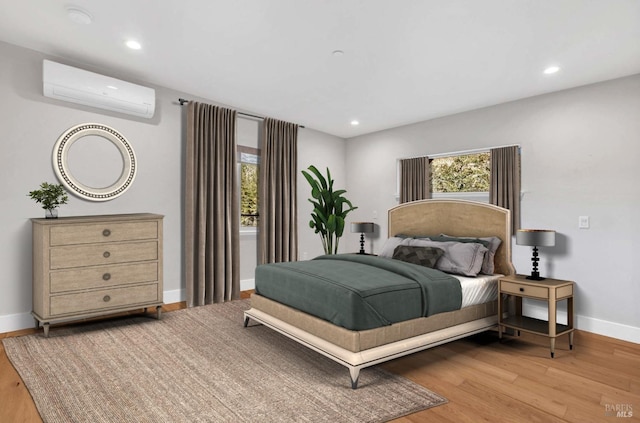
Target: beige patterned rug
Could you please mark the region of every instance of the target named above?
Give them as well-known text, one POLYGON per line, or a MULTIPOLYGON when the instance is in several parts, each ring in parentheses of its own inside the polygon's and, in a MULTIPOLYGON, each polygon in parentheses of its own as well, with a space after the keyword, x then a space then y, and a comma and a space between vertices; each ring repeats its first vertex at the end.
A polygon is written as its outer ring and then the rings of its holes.
POLYGON ((3 339, 6 352, 27 386, 45 422, 319 422, 368 422, 385 421, 445 403, 446 399, 406 379, 377 368, 366 369, 361 372, 358 390, 351 390, 347 369, 263 326, 243 327, 242 313, 249 305, 244 301, 181 310, 164 314, 161 321, 144 317, 132 317, 52 329, 49 339, 40 334, 3 339))

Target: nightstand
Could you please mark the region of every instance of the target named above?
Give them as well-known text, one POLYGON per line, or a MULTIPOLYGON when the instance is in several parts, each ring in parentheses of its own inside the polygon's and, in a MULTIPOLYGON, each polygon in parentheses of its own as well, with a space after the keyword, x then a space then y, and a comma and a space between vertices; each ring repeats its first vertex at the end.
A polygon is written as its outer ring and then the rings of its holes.
POLYGON ((498 301, 498 312, 499 320, 498 331, 501 339, 504 328, 511 328, 517 331, 523 331, 550 337, 550 346, 551 358, 554 357, 556 338, 565 334, 569 335, 570 349, 573 349, 573 334, 574 330, 573 319, 573 308, 574 282, 548 278, 543 280, 529 280, 523 275, 512 275, 499 278, 499 296, 501 300, 503 295, 515 297, 515 314, 504 316, 503 301, 498 301), (540 320, 522 315, 522 298, 530 298, 548 301, 548 321, 540 320), (557 302, 567 299, 567 325, 557 324, 557 302))

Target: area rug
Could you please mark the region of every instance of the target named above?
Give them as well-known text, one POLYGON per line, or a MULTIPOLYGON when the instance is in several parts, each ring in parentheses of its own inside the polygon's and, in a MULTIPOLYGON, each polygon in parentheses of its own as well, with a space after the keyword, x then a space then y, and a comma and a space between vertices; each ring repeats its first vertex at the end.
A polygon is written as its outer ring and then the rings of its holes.
POLYGON ((131 317, 52 329, 49 339, 37 334, 3 340, 7 355, 25 382, 44 422, 376 422, 386 421, 448 402, 444 398, 404 378, 377 368, 363 369, 357 390, 351 390, 348 369, 261 325, 244 328, 242 312, 250 306, 247 300, 166 312, 160 321, 145 317, 131 317))

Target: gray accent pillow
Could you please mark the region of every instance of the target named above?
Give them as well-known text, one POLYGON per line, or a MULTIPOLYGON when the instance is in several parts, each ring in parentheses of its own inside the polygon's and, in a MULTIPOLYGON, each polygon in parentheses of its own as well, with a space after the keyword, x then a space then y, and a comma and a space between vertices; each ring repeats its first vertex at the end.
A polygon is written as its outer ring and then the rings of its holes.
POLYGON ((438 260, 444 253, 443 249, 432 247, 422 247, 399 245, 395 250, 392 258, 398 260, 430 268, 434 268, 438 260))
POLYGON ((495 253, 503 241, 498 237, 484 237, 480 238, 464 237, 452 237, 441 233, 439 239, 462 242, 479 242, 489 249, 485 255, 480 273, 491 275, 495 274, 495 253))
POLYGON ((402 241, 401 245, 441 248, 444 252, 443 256, 437 262, 435 268, 444 272, 475 277, 481 270, 485 254, 489 250, 480 243, 439 242, 423 239, 406 239, 402 241))

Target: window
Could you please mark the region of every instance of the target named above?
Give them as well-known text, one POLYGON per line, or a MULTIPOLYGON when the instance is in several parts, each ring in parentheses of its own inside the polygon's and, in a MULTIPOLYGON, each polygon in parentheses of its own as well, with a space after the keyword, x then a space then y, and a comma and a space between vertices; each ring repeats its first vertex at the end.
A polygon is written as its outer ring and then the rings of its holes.
POLYGON ((453 193, 488 192, 490 181, 490 152, 477 153, 438 157, 432 159, 431 164, 432 188, 432 193, 453 193))
POLYGON ((257 228, 259 215, 258 212, 258 176, 259 150, 250 147, 238 146, 240 192, 240 224, 242 230, 253 229, 257 228))

